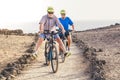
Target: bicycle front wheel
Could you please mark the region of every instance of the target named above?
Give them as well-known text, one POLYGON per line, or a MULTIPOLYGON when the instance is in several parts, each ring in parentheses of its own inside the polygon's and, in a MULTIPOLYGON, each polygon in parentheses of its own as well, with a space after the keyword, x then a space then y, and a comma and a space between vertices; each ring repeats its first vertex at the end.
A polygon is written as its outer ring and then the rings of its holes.
POLYGON ((52 52, 52 54, 51 64, 53 72, 54 73, 56 73, 58 69, 58 51, 56 45, 53 45, 52 52))
POLYGON ((49 48, 48 44, 49 45, 47 41, 45 44, 45 49, 44 53, 45 59, 45 63, 48 64, 48 58, 49 48))

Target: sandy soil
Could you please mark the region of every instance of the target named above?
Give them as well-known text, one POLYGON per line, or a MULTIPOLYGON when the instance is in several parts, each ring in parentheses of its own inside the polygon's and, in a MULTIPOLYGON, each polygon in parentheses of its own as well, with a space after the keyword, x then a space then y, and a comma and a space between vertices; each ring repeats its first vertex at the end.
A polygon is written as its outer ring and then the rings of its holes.
POLYGON ((120 78, 120 25, 116 26, 115 26, 111 28, 101 29, 103 30, 99 29, 93 30, 83 32, 75 33, 74 35, 78 36, 76 37, 82 40, 90 46, 95 48, 97 49, 101 49, 104 51, 102 52, 98 52, 97 55, 98 58, 104 60, 106 60, 107 63, 105 67, 106 75, 106 80, 119 80, 120 78))
POLYGON ((40 53, 37 59, 32 65, 27 68, 27 70, 24 70, 21 75, 18 76, 14 79, 17 80, 89 80, 89 76, 86 72, 88 65, 87 67, 87 63, 85 63, 84 58, 83 58, 81 50, 78 48, 77 47, 74 43, 71 48, 72 55, 67 58, 66 59, 65 63, 61 63, 59 60, 59 65, 58 72, 54 74, 53 72, 52 74, 52 71, 51 66, 45 66, 43 65, 44 61, 44 57, 43 52, 45 51, 41 51, 45 48, 43 47, 40 48, 40 53))
POLYGON ((25 50, 29 48, 27 47, 33 42, 34 38, 35 37, 29 36, 22 36, 8 35, 10 36, 4 35, 0 35, 0 70, 4 69, 2 68, 6 66, 6 64, 15 60, 21 56, 21 55, 25 54, 25 50))

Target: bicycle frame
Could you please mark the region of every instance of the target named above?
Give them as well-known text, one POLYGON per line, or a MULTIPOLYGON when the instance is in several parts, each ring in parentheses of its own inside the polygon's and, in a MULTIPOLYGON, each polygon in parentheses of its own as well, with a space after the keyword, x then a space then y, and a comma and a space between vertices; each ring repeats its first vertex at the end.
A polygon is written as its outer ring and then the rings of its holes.
POLYGON ((49 37, 48 43, 50 48, 48 54, 48 59, 49 61, 52 60, 52 54, 53 44, 55 44, 54 39, 54 35, 50 34, 50 39, 49 37))
POLYGON ((46 47, 45 52, 46 64, 47 62, 49 66, 49 62, 51 62, 52 69, 54 73, 56 73, 58 68, 58 54, 57 50, 55 46, 55 42, 56 43, 54 39, 54 35, 58 34, 56 33, 49 33, 49 32, 45 34, 50 34, 47 39, 47 43, 44 45, 46 46, 45 49, 46 47), (54 65, 54 61, 55 59, 55 63, 54 65), (46 51, 47 49, 48 51, 49 52, 46 51), (55 48, 55 53, 54 51, 55 48))

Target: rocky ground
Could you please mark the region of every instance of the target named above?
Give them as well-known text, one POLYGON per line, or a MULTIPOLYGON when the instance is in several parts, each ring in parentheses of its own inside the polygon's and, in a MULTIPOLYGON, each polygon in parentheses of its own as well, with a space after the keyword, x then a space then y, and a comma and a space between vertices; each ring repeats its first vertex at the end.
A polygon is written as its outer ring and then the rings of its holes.
POLYGON ((82 32, 78 32, 74 33, 74 36, 78 37, 76 38, 79 39, 85 42, 88 46, 93 47, 97 50, 101 50, 101 52, 97 52, 97 58, 103 60, 107 61, 106 62, 106 64, 104 68, 105 70, 105 74, 106 80, 119 80, 120 78, 120 25, 112 25, 112 27, 108 26, 108 28, 98 29, 90 30, 82 32))
POLYGON ((28 49, 28 48, 34 40, 34 37, 32 36, 25 36, 11 35, 2 35, 1 33, 0 38, 0 72, 7 64, 8 63, 13 62, 14 61, 21 56, 26 53, 26 51, 25 53, 26 49, 28 49))

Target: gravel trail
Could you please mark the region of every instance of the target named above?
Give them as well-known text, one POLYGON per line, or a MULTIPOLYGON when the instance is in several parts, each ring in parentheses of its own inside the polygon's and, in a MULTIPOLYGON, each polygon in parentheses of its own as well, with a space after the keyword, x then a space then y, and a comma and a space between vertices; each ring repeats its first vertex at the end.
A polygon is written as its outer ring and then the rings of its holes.
POLYGON ((26 69, 23 71, 22 70, 22 74, 21 74, 14 79, 17 80, 89 80, 89 76, 86 72, 86 71, 88 67, 88 65, 84 59, 82 55, 82 50, 81 50, 77 47, 75 43, 73 43, 71 47, 71 49, 72 55, 71 55, 68 57, 67 57, 65 62, 63 63, 62 64, 59 60, 59 65, 58 72, 56 73, 52 73, 52 71, 51 66, 45 66, 43 65, 44 61, 44 57, 42 49, 43 50, 44 50, 43 46, 41 49, 40 47, 40 51, 42 51, 39 55, 36 61, 34 61, 32 65, 31 65, 26 69))

